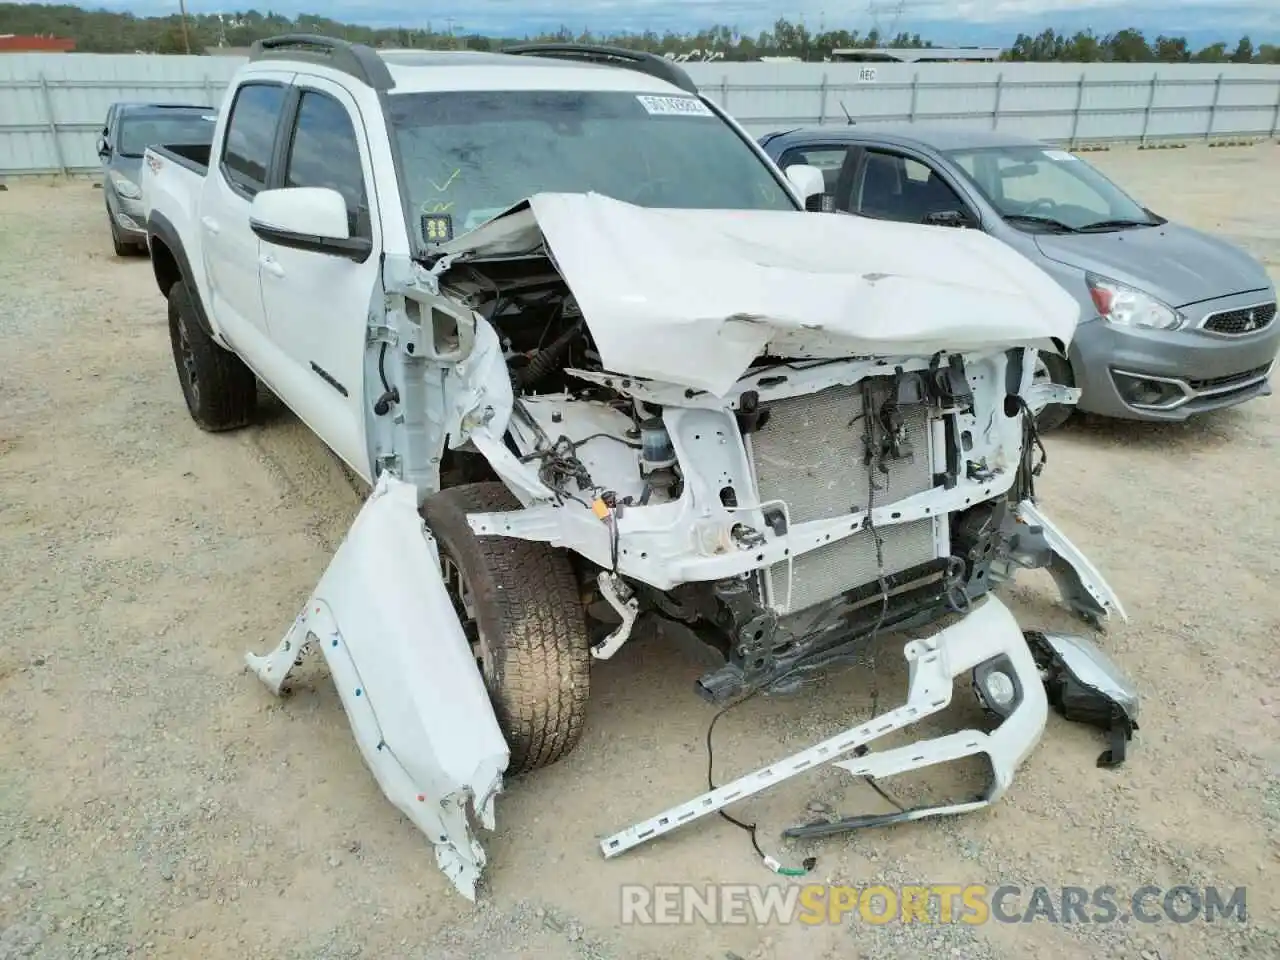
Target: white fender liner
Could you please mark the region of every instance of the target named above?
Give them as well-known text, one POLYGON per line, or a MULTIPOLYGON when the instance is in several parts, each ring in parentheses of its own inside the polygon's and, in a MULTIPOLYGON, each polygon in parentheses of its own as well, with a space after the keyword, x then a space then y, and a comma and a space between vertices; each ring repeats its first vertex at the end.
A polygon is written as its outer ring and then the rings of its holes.
POLYGON ((246 663, 273 692, 279 694, 290 672, 313 647, 325 657, 362 754, 384 793, 434 843, 437 863, 458 890, 472 900, 486 857, 472 830, 470 817, 473 813, 488 830, 494 827, 494 803, 510 756, 478 668, 442 579, 435 543, 418 513, 416 488, 384 473, 304 608, 276 649, 266 656, 246 655, 246 663))

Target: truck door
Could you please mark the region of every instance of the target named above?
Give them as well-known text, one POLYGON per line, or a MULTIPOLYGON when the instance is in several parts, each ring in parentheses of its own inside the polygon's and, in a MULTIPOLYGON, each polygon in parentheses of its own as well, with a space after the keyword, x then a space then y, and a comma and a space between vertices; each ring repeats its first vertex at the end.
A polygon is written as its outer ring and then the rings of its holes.
POLYGON ((307 251, 262 241, 259 264, 263 303, 272 339, 294 367, 293 377, 300 383, 311 382, 294 409, 328 445, 358 473, 370 478, 364 423, 363 371, 366 333, 371 300, 380 283, 381 234, 366 127, 357 102, 338 85, 319 77, 299 75, 286 112, 280 187, 323 187, 335 190, 346 199, 350 236, 371 239, 374 252, 359 262, 344 256, 307 251))
POLYGON ((199 212, 205 273, 209 286, 210 308, 228 339, 251 355, 259 353, 246 342, 267 332, 259 281, 259 240, 250 227, 250 207, 254 195, 266 187, 292 73, 256 74, 236 90, 217 155, 210 158, 211 169, 204 182, 199 212))

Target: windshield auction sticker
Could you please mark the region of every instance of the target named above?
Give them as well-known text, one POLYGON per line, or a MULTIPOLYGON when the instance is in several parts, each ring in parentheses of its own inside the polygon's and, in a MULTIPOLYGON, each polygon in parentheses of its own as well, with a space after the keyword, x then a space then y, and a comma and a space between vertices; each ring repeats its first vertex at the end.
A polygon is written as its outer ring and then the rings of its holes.
POLYGON ((675 115, 712 116, 711 110, 700 100, 690 97, 660 96, 649 95, 637 95, 637 99, 650 115, 675 115))

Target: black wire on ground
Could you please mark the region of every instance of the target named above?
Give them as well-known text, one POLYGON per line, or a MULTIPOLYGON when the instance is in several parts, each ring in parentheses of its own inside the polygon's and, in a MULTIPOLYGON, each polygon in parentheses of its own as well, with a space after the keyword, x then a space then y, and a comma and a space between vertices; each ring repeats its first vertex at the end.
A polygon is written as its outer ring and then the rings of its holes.
MULTIPOLYGON (((737 819, 721 809, 717 811, 723 819, 747 832, 754 850, 764 864, 775 873, 788 876, 802 876, 809 873, 816 867, 817 857, 807 857, 802 862, 802 869, 798 870, 784 867, 774 858, 764 852, 758 841, 758 824, 749 824, 737 819)), ((757 687, 742 697, 724 707, 714 715, 708 727, 705 739, 708 759, 707 774, 707 783, 709 791, 717 789, 713 776, 714 755, 712 738, 715 726, 719 719, 731 710, 750 700, 760 692, 762 688, 757 687)), ((786 678, 790 674, 784 674, 779 680, 786 678)))

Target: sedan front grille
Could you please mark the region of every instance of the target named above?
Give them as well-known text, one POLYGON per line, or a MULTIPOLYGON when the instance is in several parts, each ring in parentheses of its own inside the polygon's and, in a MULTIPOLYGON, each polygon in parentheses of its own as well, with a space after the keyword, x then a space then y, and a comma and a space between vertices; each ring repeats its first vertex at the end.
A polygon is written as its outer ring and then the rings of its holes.
MULTIPOLYGON (((768 404, 769 417, 751 437, 750 449, 760 501, 782 500, 787 503, 792 525, 861 512, 868 506, 870 471, 877 470, 874 506, 881 507, 933 488, 930 428, 927 411, 919 405, 903 409, 907 437, 914 452, 910 458, 888 461, 888 475, 864 463, 863 397, 857 387, 837 386, 809 395, 786 399, 768 404)), ((794 612, 834 598, 854 588, 876 581, 879 575, 875 537, 869 529, 793 558, 790 603, 787 594, 788 562, 775 563, 766 573, 773 607, 781 613, 794 612)), ((881 540, 885 576, 934 560, 937 555, 934 519, 926 518, 912 522, 882 526, 876 530, 881 540)))
POLYGON ((1271 364, 1266 364, 1240 373, 1220 377, 1201 379, 1189 379, 1184 382, 1194 391, 1231 387, 1237 384, 1251 384, 1267 374, 1271 364))
POLYGON ((1203 329, 1220 334, 1237 336, 1259 331, 1270 325, 1277 313, 1276 301, 1265 304, 1211 314, 1202 324, 1203 329))

